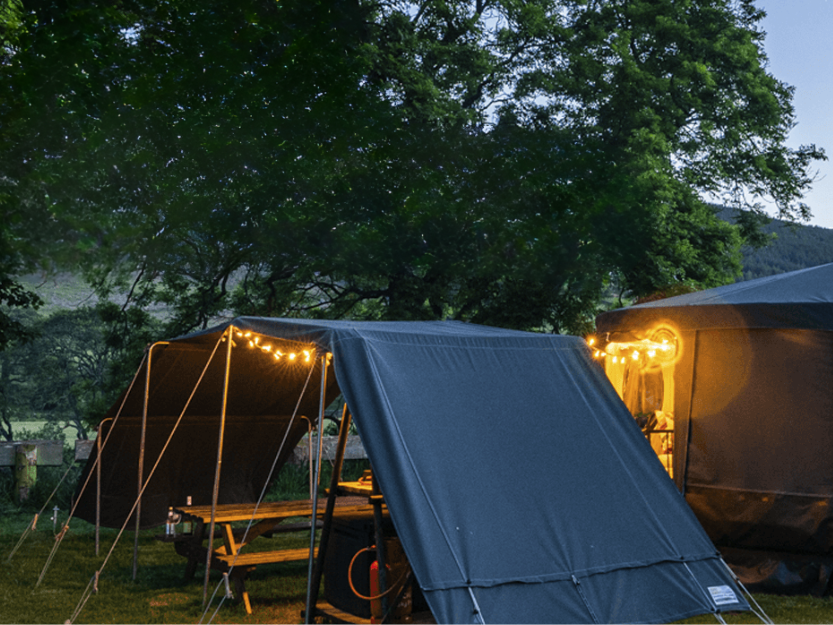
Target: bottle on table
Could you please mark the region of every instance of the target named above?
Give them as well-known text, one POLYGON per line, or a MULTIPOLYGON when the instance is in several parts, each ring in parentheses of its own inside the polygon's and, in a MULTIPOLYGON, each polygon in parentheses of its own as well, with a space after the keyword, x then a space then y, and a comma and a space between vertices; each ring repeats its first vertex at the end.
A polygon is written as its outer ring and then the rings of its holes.
MULTIPOLYGON (((183 520, 183 535, 192 535, 193 529, 192 522, 187 518, 183 520)), ((192 497, 187 495, 186 505, 190 507, 192 504, 192 497)))

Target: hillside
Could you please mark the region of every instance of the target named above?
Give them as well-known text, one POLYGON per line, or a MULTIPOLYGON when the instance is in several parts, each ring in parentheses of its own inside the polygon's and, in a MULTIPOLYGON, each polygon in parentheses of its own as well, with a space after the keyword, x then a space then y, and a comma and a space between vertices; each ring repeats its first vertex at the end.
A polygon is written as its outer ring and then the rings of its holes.
MULTIPOLYGON (((795 225, 775 219, 764 228, 765 232, 776 235, 774 241, 765 248, 757 250, 749 248, 743 250, 743 275, 738 281, 748 280, 833 262, 833 229, 802 225, 795 225)), ((64 273, 45 278, 37 275, 22 276, 21 281, 41 296, 46 301, 42 312, 47 314, 57 309, 71 309, 96 303, 97 298, 79 276, 64 273)), ((730 210, 723 208, 719 215, 730 221, 730 210)), ((118 303, 123 303, 123 296, 112 298, 118 303)))
MULTIPOLYGON (((776 235, 774 241, 766 247, 758 250, 747 248, 743 250, 743 276, 737 281, 743 281, 833 262, 833 229, 804 225, 795 225, 774 218, 771 223, 763 228, 766 233, 776 235)), ((720 217, 729 220, 730 214, 728 209, 723 209, 720 217)))

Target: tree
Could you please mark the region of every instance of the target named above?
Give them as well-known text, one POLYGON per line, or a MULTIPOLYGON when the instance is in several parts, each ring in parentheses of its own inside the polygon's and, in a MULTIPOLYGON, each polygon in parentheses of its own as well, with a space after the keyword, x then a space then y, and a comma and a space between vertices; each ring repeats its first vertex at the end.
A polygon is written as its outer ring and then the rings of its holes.
POLYGON ((73 310, 58 310, 47 316, 27 321, 37 331, 37 337, 25 344, 15 345, 0 353, 0 434, 9 441, 14 439, 13 425, 32 420, 47 421, 56 429, 74 428, 78 439, 88 439, 88 428, 97 424, 114 401, 134 372, 149 334, 155 332, 152 321, 144 315, 131 314, 130 319, 114 305, 106 303, 95 307, 84 307, 73 310))
POLYGON ((739 247, 750 230, 721 222, 699 197, 705 192, 730 195, 736 205, 761 210, 753 198, 774 197, 782 218, 807 218, 800 194, 810 185, 809 166, 824 153, 812 146, 791 151, 784 143, 794 119, 791 88, 767 73, 759 11, 750 0, 435 0, 243 1, 230 6, 209 1, 127 2, 112 6, 77 0, 65 4, 45 0, 23 5, 33 13, 3 66, 0 88, 17 97, 0 110, 5 136, 2 158, 15 166, 15 203, 26 197, 63 228, 54 257, 80 264, 102 294, 122 287, 140 309, 161 302, 172 311, 169 333, 204 326, 219 313, 422 319, 448 317, 511 327, 579 331, 594 314, 602 292, 612 282, 638 296, 679 281, 707 287, 730 281, 739 273, 739 247))

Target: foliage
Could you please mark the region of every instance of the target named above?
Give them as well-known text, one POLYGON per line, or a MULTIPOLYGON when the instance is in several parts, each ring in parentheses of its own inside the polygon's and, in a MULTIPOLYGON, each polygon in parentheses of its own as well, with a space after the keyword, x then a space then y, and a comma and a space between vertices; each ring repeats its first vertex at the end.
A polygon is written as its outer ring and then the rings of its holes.
POLYGON ((115 305, 104 303, 95 308, 84 307, 73 310, 58 310, 45 317, 29 320, 39 336, 25 344, 17 345, 0 353, 0 433, 7 441, 16 439, 12 424, 33 420, 49 421, 53 430, 74 428, 78 439, 86 439, 88 428, 95 426, 132 375, 145 344, 142 340, 154 332, 152 322, 139 310, 122 313, 115 305))
MULTIPOLYGON (((0 515, 8 515, 17 513, 28 514, 31 520, 33 514, 43 512, 42 521, 44 525, 51 525, 47 519, 53 515, 53 510, 56 506, 65 514, 71 509, 75 490, 81 471, 81 465, 75 462, 74 451, 65 446, 62 466, 38 466, 37 471, 37 480, 35 486, 30 490, 28 499, 21 503, 15 487, 13 468, 0 468, 0 515)), ((41 432, 31 438, 53 438, 41 432)))
POLYGON ((50 260, 80 265, 102 296, 124 288, 141 311, 157 303, 169 307, 168 336, 203 326, 224 313, 407 319, 451 318, 517 328, 575 331, 592 318, 604 288, 612 285, 638 296, 681 282, 708 288, 731 280, 740 272, 739 246, 752 229, 721 222, 698 197, 710 192, 759 211, 758 198, 773 198, 782 218, 805 219, 809 212, 799 199, 810 183, 809 167, 824 154, 812 145, 792 151, 784 142, 794 120, 791 88, 767 73, 759 11, 750 0, 549 0, 339 1, 331 2, 244 0, 231 6, 211 1, 93 3, 88 0, 24 2, 23 24, 6 46, 0 88, 16 96, 0 106, 0 164, 7 164, 5 210, 44 222, 33 238, 47 240, 50 260))

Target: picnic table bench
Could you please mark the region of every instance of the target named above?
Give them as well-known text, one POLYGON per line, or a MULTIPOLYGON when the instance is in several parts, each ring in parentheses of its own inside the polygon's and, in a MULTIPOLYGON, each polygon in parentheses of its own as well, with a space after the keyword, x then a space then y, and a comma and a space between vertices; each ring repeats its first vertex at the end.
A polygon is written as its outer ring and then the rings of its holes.
MULTIPOLYGON (((311 520, 298 523, 297 518, 312 517, 312 504, 309 500, 262 503, 256 507, 254 503, 218 505, 214 512, 215 532, 213 538, 222 538, 224 544, 214 549, 212 540, 208 542, 212 550, 209 567, 227 575, 234 584, 236 600, 242 601, 248 614, 252 613, 250 599, 245 587, 245 577, 259 565, 290 562, 308 561, 310 547, 243 552, 243 548, 260 536, 268 537, 276 533, 309 529, 311 520), (235 522, 252 522, 249 528, 232 527, 235 522)), ((211 522, 212 510, 210 505, 193 505, 174 508, 175 512, 181 515, 182 520, 193 524, 193 532, 166 539, 173 540, 176 552, 187 558, 185 577, 192 578, 199 564, 205 564, 208 558, 208 546, 204 545, 211 522)), ((364 502, 356 504, 354 500, 344 502, 337 506, 335 514, 365 513, 372 516, 372 508, 364 502)), ((319 507, 317 516, 322 518, 324 510, 319 507)))

